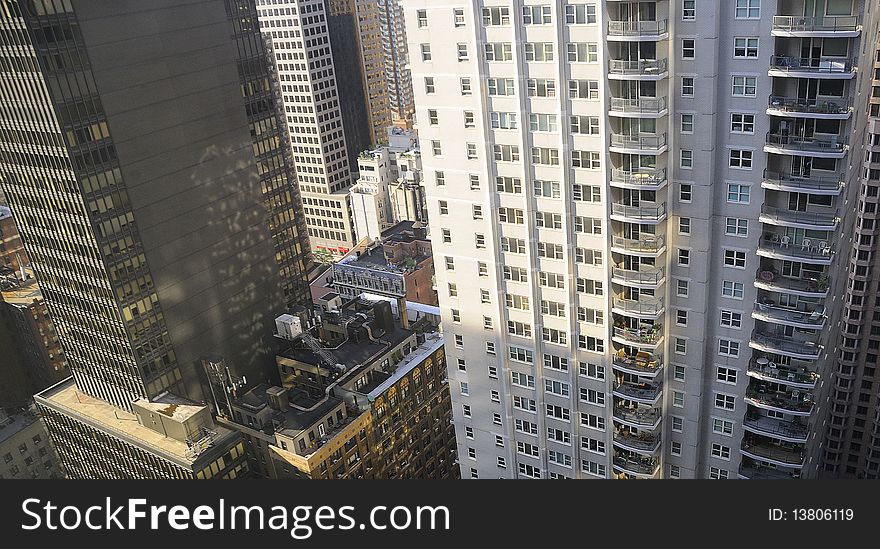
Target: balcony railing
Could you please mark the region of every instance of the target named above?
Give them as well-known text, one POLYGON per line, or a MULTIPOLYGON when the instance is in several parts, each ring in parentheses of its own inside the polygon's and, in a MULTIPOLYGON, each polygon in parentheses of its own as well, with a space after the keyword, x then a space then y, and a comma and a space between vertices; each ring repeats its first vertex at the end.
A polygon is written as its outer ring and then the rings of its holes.
POLYGON ((613 300, 613 308, 621 310, 627 313, 647 315, 659 315, 664 309, 664 303, 662 298, 655 297, 648 300, 646 296, 640 300, 636 300, 614 297, 613 300))
POLYGON ((632 219, 658 221, 666 217, 666 203, 664 202, 655 206, 633 206, 616 203, 612 203, 612 215, 615 215, 632 219))
POLYGON ((815 227, 821 227, 813 230, 832 230, 836 227, 838 220, 836 213, 829 213, 797 211, 769 206, 765 204, 761 209, 761 222, 777 222, 781 224, 787 223, 801 225, 809 225, 815 227))
POLYGON ((741 465, 739 471, 739 475, 747 479, 756 480, 792 480, 800 476, 791 469, 778 469, 773 467, 757 466, 750 467, 745 465, 741 465))
POLYGON ((618 429, 613 435, 613 440, 629 448, 643 451, 654 452, 658 447, 661 440, 659 435, 653 435, 647 432, 643 433, 635 434, 625 429, 618 429))
POLYGON ((803 450, 799 449, 790 449, 779 446, 766 443, 756 443, 744 440, 741 447, 742 450, 752 455, 790 465, 802 465, 804 456, 803 450))
POLYGON ((609 73, 618 75, 649 76, 657 76, 667 71, 667 59, 651 60, 619 60, 611 59, 609 62, 609 73))
POLYGON ((662 392, 662 383, 646 383, 636 384, 625 382, 623 383, 615 383, 613 392, 625 398, 647 401, 653 401, 657 399, 662 392))
POLYGON ((654 135, 639 135, 641 134, 632 135, 611 133, 611 146, 616 147, 649 151, 652 150, 658 150, 666 145, 666 134, 654 135))
POLYGON ((615 266, 612 269, 612 278, 635 284, 650 285, 659 285, 665 278, 665 271, 663 267, 657 267, 645 268, 638 270, 630 270, 615 266))
POLYGON ((644 237, 637 239, 631 239, 617 236, 613 236, 612 241, 612 247, 634 252, 651 253, 657 253, 665 247, 665 239, 661 236, 652 236, 648 237, 644 237))
POLYGON ((613 457, 613 465, 623 470, 643 475, 652 475, 657 471, 659 462, 654 459, 640 459, 618 455, 613 457))
POLYGON ((663 335, 662 326, 656 324, 654 329, 640 329, 613 327, 613 336, 624 339, 635 344, 652 345, 659 342, 663 335))
POLYGON ((666 182, 666 170, 664 169, 637 171, 627 171, 619 169, 612 169, 611 180, 613 182, 636 186, 657 187, 666 182))
POLYGON ((766 135, 766 145, 790 150, 831 153, 841 153, 846 151, 846 140, 841 135, 834 139, 828 138, 804 137, 792 135, 776 134, 769 132, 766 135))
POLYGON ((769 107, 783 112, 814 114, 843 115, 850 113, 850 101, 843 99, 838 101, 822 100, 812 100, 771 95, 769 99, 769 107))
POLYGON ((858 16, 822 16, 816 17, 794 16, 773 16, 773 30, 778 30, 790 32, 856 32, 860 27, 860 21, 858 16))
POLYGON ((771 271, 759 268, 756 272, 756 280, 759 285, 765 285, 774 289, 789 290, 804 293, 827 294, 830 281, 826 276, 824 279, 802 278, 792 278, 783 276, 771 271))
POLYGON ((750 427, 753 431, 757 431, 761 434, 799 440, 806 439, 809 433, 808 426, 801 423, 779 420, 763 415, 751 416, 747 415, 744 420, 744 426, 750 427))
POLYGON ((786 72, 807 72, 819 75, 826 74, 848 74, 853 72, 853 64, 851 59, 823 57, 815 58, 800 58, 789 56, 777 56, 773 55, 770 61, 770 67, 774 70, 786 72))
POLYGON ((760 303, 755 303, 754 307, 754 311, 763 317, 767 318, 780 323, 792 323, 801 326, 810 327, 817 329, 823 326, 826 319, 824 312, 818 311, 803 311, 760 303))
POLYGON ((608 36, 630 36, 634 37, 641 36, 658 36, 667 32, 667 20, 664 19, 656 21, 608 21, 608 36))
POLYGON ((661 413, 659 408, 627 408, 615 406, 613 410, 613 417, 619 420, 632 424, 644 426, 655 426, 661 418, 661 413))
POLYGON ((654 375, 662 368, 663 362, 662 356, 657 355, 653 355, 647 352, 639 353, 635 356, 628 356, 622 348, 619 352, 613 355, 612 360, 613 365, 617 366, 624 369, 650 375, 654 375))
POLYGON ((820 263, 830 262, 833 251, 826 241, 820 241, 816 242, 811 240, 809 246, 800 245, 787 241, 785 236, 774 235, 769 238, 763 238, 759 243, 759 251, 762 251, 774 254, 808 262, 814 260, 820 263))
POLYGON ((818 374, 804 370, 793 370, 775 365, 774 363, 760 364, 753 359, 748 366, 748 371, 759 375, 762 380, 772 380, 784 383, 794 383, 813 386, 818 379, 818 374))
POLYGON ((817 175, 812 175, 804 177, 790 174, 769 171, 765 171, 764 176, 765 183, 782 188, 792 188, 805 191, 819 191, 832 192, 839 191, 843 184, 842 176, 836 175, 831 176, 817 175))
POLYGON ((645 97, 635 98, 636 99, 611 98, 610 103, 610 111, 638 114, 659 114, 667 110, 667 106, 666 99, 662 97, 658 98, 645 97))
POLYGON ((808 341, 802 341, 787 337, 773 335, 756 331, 751 335, 751 340, 762 347, 769 349, 780 354, 791 355, 800 355, 810 359, 818 358, 820 351, 822 347, 816 343, 808 341))
POLYGON ((771 392, 751 385, 747 388, 746 397, 762 405, 775 408, 803 414, 811 412, 812 406, 812 402, 804 399, 803 397, 810 393, 799 391, 797 397, 792 393, 785 393, 771 392))

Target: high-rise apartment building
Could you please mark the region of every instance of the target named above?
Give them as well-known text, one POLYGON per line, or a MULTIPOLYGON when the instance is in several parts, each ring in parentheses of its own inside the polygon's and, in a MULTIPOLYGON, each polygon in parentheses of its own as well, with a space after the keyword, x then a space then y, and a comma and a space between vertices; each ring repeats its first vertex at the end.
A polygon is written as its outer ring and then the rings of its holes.
POLYGON ((291 170, 270 84, 268 58, 256 24, 256 6, 248 0, 207 3, 176 1, 98 3, 76 0, 19 2, 0 1, 0 60, 4 74, 0 82, 0 160, 3 186, 74 377, 42 392, 35 398, 68 474, 75 477, 232 477, 247 471, 238 434, 215 425, 204 400, 202 358, 221 354, 235 373, 254 383, 274 377, 273 318, 284 308, 310 300, 304 273, 308 245, 302 232, 298 192, 291 170))
POLYGON ((411 72, 409 66, 404 11, 400 0, 377 0, 381 30, 381 38, 384 55, 384 66, 389 108, 394 121, 412 122, 414 110, 411 72))
POLYGON ((863 165, 860 139, 866 124, 864 109, 853 107, 870 93, 878 5, 858 0, 790 0, 556 2, 487 0, 475 4, 409 0, 404 4, 431 235, 450 235, 433 241, 440 304, 451 367, 450 379, 463 477, 741 478, 814 476, 819 463, 825 414, 837 342, 827 337, 840 313, 850 233, 863 165))

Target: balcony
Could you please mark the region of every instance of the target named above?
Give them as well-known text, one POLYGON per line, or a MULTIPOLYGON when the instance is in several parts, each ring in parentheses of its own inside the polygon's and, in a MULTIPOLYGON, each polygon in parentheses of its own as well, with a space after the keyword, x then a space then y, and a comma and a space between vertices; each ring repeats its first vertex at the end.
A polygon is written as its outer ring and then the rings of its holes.
POLYGON ((615 455, 612 462, 615 469, 642 478, 651 478, 659 471, 659 460, 652 458, 641 457, 633 456, 615 455))
POLYGON ((809 230, 826 231, 832 231, 836 229, 839 219, 836 213, 825 213, 817 212, 797 211, 769 206, 765 204, 762 206, 759 221, 767 224, 786 227, 800 228, 809 230))
POLYGON ((612 169, 611 176, 611 187, 634 189, 658 190, 667 184, 667 180, 665 169, 629 171, 618 169, 612 169))
POLYGON ((793 278, 780 275, 773 271, 759 268, 756 273, 756 278, 754 284, 757 288, 773 292, 786 293, 806 297, 815 297, 822 298, 827 297, 828 293, 829 282, 827 276, 822 275, 818 278, 793 278))
POLYGON ((758 386, 750 385, 747 389, 745 397, 746 402, 761 409, 771 410, 797 416, 809 416, 812 409, 811 395, 808 391, 799 391, 783 392, 771 391, 766 383, 758 382, 758 386))
POLYGON ((751 361, 748 367, 747 376, 764 381, 782 384, 793 388, 810 389, 814 388, 818 379, 818 374, 808 371, 804 368, 791 369, 785 366, 780 367, 775 363, 770 361, 765 357, 760 357, 751 361))
POLYGON ((657 257, 666 251, 665 240, 662 236, 650 235, 641 235, 639 239, 634 239, 617 236, 612 236, 612 252, 623 253, 638 256, 657 257))
POLYGON ((621 60, 611 59, 609 62, 609 78, 619 80, 660 80, 668 76, 667 59, 653 60, 621 60))
POLYGON ((612 269, 612 282, 626 286, 642 288, 656 288, 665 282, 665 271, 663 267, 645 266, 641 266, 639 270, 630 270, 615 266, 612 269))
POLYGON ((661 154, 667 150, 666 137, 665 133, 659 135, 645 134, 640 134, 630 135, 626 134, 612 133, 609 151, 627 154, 661 154))
POLYGON ((627 400, 652 405, 658 403, 662 394, 662 383, 635 383, 626 382, 622 383, 615 383, 613 390, 614 395, 627 400))
POLYGON ((640 329, 617 327, 616 325, 613 329, 612 339, 617 342, 626 345, 648 348, 655 350, 661 345, 663 338, 662 326, 656 324, 655 327, 650 329, 640 329))
POLYGON ((861 28, 859 16, 822 16, 816 17, 794 16, 773 16, 771 35, 781 37, 820 37, 838 38, 856 37, 860 34, 861 28))
POLYGON ((822 100, 811 100, 778 96, 770 96, 768 107, 766 111, 767 115, 800 118, 823 119, 846 119, 850 117, 852 110, 849 100, 842 99, 838 101, 822 100))
POLYGON ((843 158, 849 149, 844 138, 840 136, 829 138, 807 137, 792 135, 777 134, 768 132, 766 136, 764 151, 768 153, 801 156, 808 156, 822 158, 843 158))
POLYGON ((615 405, 613 412, 613 418, 620 423, 637 428, 652 430, 659 426, 661 419, 661 411, 657 408, 649 408, 639 407, 631 408, 615 405))
POLYGON ((792 243, 790 237, 773 234, 768 238, 762 238, 759 242, 759 246, 757 250, 757 255, 774 259, 793 261, 821 265, 829 265, 832 261, 833 251, 826 241, 813 242, 811 239, 809 247, 792 243))
POLYGON ((827 317, 824 313, 824 307, 820 307, 814 311, 804 311, 771 305, 772 304, 755 303, 751 318, 753 318, 770 323, 806 329, 819 329, 823 328, 827 317))
POLYGON ((744 430, 757 434, 774 438, 793 443, 806 443, 809 435, 809 429, 805 424, 771 418, 765 415, 755 414, 747 414, 743 422, 743 426, 744 430))
POLYGON ((612 364, 615 369, 628 373, 645 377, 656 377, 661 371, 663 364, 662 356, 655 355, 648 352, 640 351, 634 356, 628 355, 625 350, 621 349, 612 357, 612 364))
POLYGON ((613 444, 623 449, 642 454, 654 455, 660 449, 661 438, 659 434, 655 435, 648 432, 644 432, 635 434, 627 429, 621 428, 616 430, 613 436, 613 444))
POLYGON ((804 360, 814 360, 818 359, 822 346, 814 342, 797 340, 789 337, 780 336, 754 331, 751 336, 749 344, 751 348, 767 352, 804 360))
POLYGON ((609 21, 607 37, 608 41, 658 41, 668 38, 667 19, 653 21, 609 21))
POLYGON ((610 98, 609 115, 613 116, 629 118, 658 118, 664 116, 668 113, 667 103, 665 98, 642 97, 634 99, 610 98))
POLYGON ((804 456, 802 449, 792 449, 777 445, 768 443, 744 440, 741 447, 742 454, 753 459, 764 461, 780 466, 789 467, 802 467, 804 456))
POLYGON ((611 218, 619 221, 644 224, 656 224, 666 219, 667 216, 666 203, 665 202, 651 206, 645 205, 634 206, 617 203, 612 203, 612 209, 611 218))
POLYGON ((806 177, 783 173, 769 171, 765 171, 762 183, 763 188, 777 191, 806 193, 820 195, 840 195, 844 184, 841 176, 837 175, 811 175, 806 177))
POLYGON ((763 466, 756 464, 752 466, 741 465, 739 469, 738 475, 740 479, 767 480, 792 480, 800 477, 797 472, 789 469, 778 469, 774 467, 763 466))
POLYGON ((841 58, 800 58, 789 56, 772 56, 770 62, 769 76, 776 77, 803 78, 830 79, 852 79, 855 75, 855 68, 851 59, 841 58))
POLYGON ((639 300, 628 299, 614 296, 612 303, 612 309, 614 313, 640 318, 656 320, 664 313, 664 303, 662 298, 648 296, 644 296, 639 300))

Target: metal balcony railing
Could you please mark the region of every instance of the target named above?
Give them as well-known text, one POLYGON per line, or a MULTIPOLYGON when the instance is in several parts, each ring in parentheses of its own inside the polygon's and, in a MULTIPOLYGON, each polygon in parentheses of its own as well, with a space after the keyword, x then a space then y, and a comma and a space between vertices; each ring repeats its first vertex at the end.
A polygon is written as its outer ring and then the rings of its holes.
POLYGON ((809 433, 808 426, 799 422, 787 421, 776 419, 763 415, 751 416, 747 415, 744 420, 744 426, 747 426, 754 430, 766 435, 776 435, 782 437, 796 439, 806 439, 809 433))
POLYGON ((807 293, 826 293, 830 284, 830 280, 827 276, 823 279, 815 278, 793 278, 780 275, 772 271, 760 268, 756 272, 756 280, 760 283, 764 283, 773 287, 788 290, 792 290, 807 293))
POLYGON ((837 191, 843 186, 843 178, 839 175, 833 175, 829 176, 812 174, 808 176, 802 176, 765 170, 764 175, 764 181, 770 184, 782 187, 791 187, 801 189, 805 191, 837 191))
POLYGON ((666 169, 634 171, 629 171, 618 169, 612 169, 611 177, 611 181, 631 185, 642 185, 648 187, 655 187, 663 184, 666 180, 666 169))
POLYGON ((818 311, 803 311, 759 303, 755 303, 754 310, 763 316, 782 323, 789 322, 804 325, 808 325, 815 328, 821 328, 826 319, 824 312, 819 312, 824 308, 820 307, 818 311))
POLYGON ((766 443, 757 443, 744 440, 741 447, 742 450, 750 454, 786 464, 795 465, 802 465, 804 456, 803 450, 799 449, 789 449, 779 446, 766 443))
POLYGON ((655 426, 661 417, 661 411, 657 408, 628 408, 615 406, 613 410, 613 417, 626 422, 633 424, 645 426, 655 426))
POLYGON ((842 136, 838 136, 834 138, 828 138, 806 137, 787 134, 777 134, 769 132, 766 135, 766 145, 778 147, 791 150, 816 152, 837 153, 845 152, 846 148, 846 139, 842 136))
POLYGON ((833 101, 827 100, 813 100, 797 98, 791 98, 780 96, 770 95, 768 105, 773 109, 785 112, 820 114, 848 114, 851 109, 851 101, 848 99, 843 99, 833 101))
POLYGON ((815 342, 796 340, 792 338, 754 331, 750 339, 757 344, 760 345, 780 354, 790 354, 805 355, 817 358, 822 347, 815 342))
POLYGON ((613 461, 614 466, 615 466, 626 471, 644 475, 652 475, 657 471, 659 463, 656 459, 640 459, 622 456, 614 456, 613 461))
POLYGON ((847 58, 829 57, 807 58, 799 58, 791 56, 773 55, 770 60, 770 67, 774 70, 786 72, 807 72, 819 75, 824 74, 845 74, 853 72, 853 63, 851 59, 847 58))
POLYGON ((636 300, 614 297, 613 300, 613 308, 621 310, 626 313, 650 315, 659 315, 664 309, 664 303, 662 298, 653 297, 650 301, 645 297, 641 300, 636 300))
POLYGON ((852 32, 857 31, 860 27, 860 16, 820 16, 816 17, 796 16, 773 16, 772 29, 793 32, 852 32))
POLYGON ((612 268, 612 278, 623 280, 634 284, 657 285, 665 278, 665 271, 663 267, 654 267, 637 270, 630 270, 616 266, 612 268))
POLYGON ((658 114, 667 110, 667 106, 666 99, 662 97, 658 98, 644 97, 634 99, 616 98, 611 98, 610 103, 610 110, 616 112, 621 112, 639 114, 658 114))
POLYGON ((642 344, 649 345, 658 343, 663 336, 662 325, 654 325, 657 327, 653 330, 643 329, 638 329, 613 327, 613 336, 624 339, 635 344, 642 344))
POLYGON ((804 370, 793 370, 783 367, 770 365, 775 363, 760 364, 754 359, 749 362, 748 371, 760 375, 762 379, 768 379, 801 384, 806 385, 814 385, 818 379, 818 374, 804 370))
POLYGON ((628 356, 625 351, 621 349, 618 353, 614 354, 612 358, 612 363, 620 368, 652 375, 657 373, 659 369, 663 367, 663 357, 660 355, 655 355, 648 353, 640 353, 636 356, 628 356))
POLYGON ((774 207, 764 204, 761 209, 761 218, 783 223, 801 224, 815 226, 824 228, 818 230, 832 230, 836 227, 838 220, 836 212, 830 213, 798 211, 774 207))
POLYGON ((653 21, 608 21, 608 36, 658 36, 667 32, 667 19, 653 21))
POLYGON ((634 448, 639 450, 652 452, 657 449, 661 441, 660 436, 651 434, 646 432, 637 435, 625 429, 618 429, 613 435, 613 440, 618 442, 630 448, 634 448))
POLYGON ((784 256, 806 261, 815 260, 820 260, 825 261, 830 259, 833 251, 827 241, 816 241, 809 239, 809 245, 795 243, 790 241, 790 237, 773 234, 770 238, 764 238, 759 241, 759 250, 773 253, 784 256))
POLYGON ((625 382, 623 383, 615 383, 613 391, 618 394, 627 398, 652 401, 659 397, 662 391, 662 383, 647 383, 637 384, 625 382))
POLYGON ((802 397, 805 393, 802 391, 796 396, 790 393, 783 393, 771 392, 760 389, 750 385, 747 389, 746 393, 746 397, 762 405, 789 411, 803 413, 810 412, 812 408, 812 402, 803 399, 802 397))
POLYGON ((665 247, 665 239, 661 236, 657 236, 651 235, 650 237, 644 236, 638 239, 631 239, 619 236, 612 236, 612 246, 626 251, 646 253, 657 253, 665 247))
POLYGON ((666 145, 666 134, 655 135, 639 134, 632 135, 611 133, 611 146, 648 151, 653 150, 658 150, 666 145))
POLYGON ((656 221, 666 217, 666 203, 664 202, 655 206, 634 206, 617 203, 612 203, 612 214, 615 215, 640 220, 649 220, 656 221))
POLYGON ((611 59, 609 62, 609 74, 641 76, 652 76, 661 74, 667 71, 667 59, 651 60, 619 60, 611 59))

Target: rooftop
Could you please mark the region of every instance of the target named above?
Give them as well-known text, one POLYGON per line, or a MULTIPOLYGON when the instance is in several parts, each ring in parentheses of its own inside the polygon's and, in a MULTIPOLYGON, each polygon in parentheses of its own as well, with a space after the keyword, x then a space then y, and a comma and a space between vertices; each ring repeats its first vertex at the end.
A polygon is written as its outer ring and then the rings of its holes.
POLYGON ((18 411, 8 415, 0 409, 0 445, 4 442, 33 424, 38 419, 37 416, 29 411, 18 411))
POLYGON ((0 205, 0 220, 6 219, 12 217, 12 213, 10 208, 4 205, 0 205))
POLYGON ((20 282, 18 286, 6 289, 6 282, 0 282, 0 293, 2 293, 2 300, 8 303, 15 305, 26 306, 32 304, 34 300, 42 300, 42 294, 35 279, 30 278, 24 282, 20 282))
MULTIPOLYGON (((325 399, 315 399, 303 391, 288 391, 288 398, 291 407, 284 411, 277 411, 272 419, 280 424, 275 431, 291 437, 295 437, 304 430, 310 428, 317 421, 339 406, 343 401, 339 398, 330 395, 325 399)), ((235 403, 256 410, 261 409, 268 406, 267 392, 271 387, 266 384, 259 384, 237 399, 235 403)))
POLYGON ((205 405, 190 400, 167 392, 150 401, 143 399, 137 399, 138 404, 149 411, 161 414, 171 418, 179 422, 184 422, 196 414, 204 409, 205 405))

